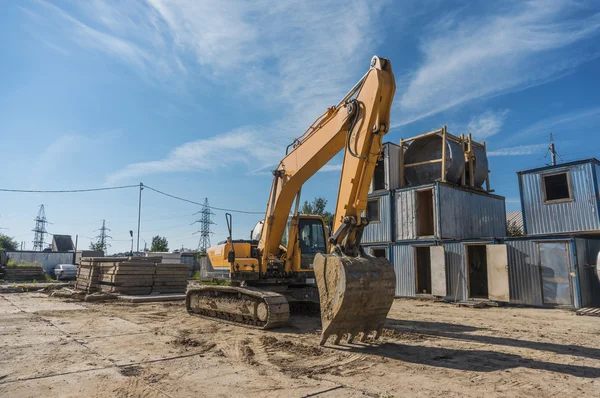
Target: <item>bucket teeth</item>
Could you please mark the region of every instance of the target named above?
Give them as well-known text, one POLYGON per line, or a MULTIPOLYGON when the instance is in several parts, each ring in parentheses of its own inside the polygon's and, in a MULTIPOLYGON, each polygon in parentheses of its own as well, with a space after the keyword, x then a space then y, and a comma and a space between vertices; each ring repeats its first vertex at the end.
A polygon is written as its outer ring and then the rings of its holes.
POLYGON ((395 295, 395 275, 392 265, 387 259, 370 257, 353 257, 316 254, 314 262, 314 270, 320 297, 322 333, 320 344, 324 345, 330 335, 337 335, 333 344, 338 344, 342 336, 349 335, 347 343, 351 343, 360 333, 360 341, 365 342, 372 330, 379 337, 395 295))
POLYGON ((363 343, 367 340, 368 334, 368 332, 362 332, 362 333, 359 339, 360 342, 363 343))
POLYGON ((354 340, 355 334, 353 333, 349 333, 349 335, 347 341, 348 344, 352 344, 353 340, 354 340))

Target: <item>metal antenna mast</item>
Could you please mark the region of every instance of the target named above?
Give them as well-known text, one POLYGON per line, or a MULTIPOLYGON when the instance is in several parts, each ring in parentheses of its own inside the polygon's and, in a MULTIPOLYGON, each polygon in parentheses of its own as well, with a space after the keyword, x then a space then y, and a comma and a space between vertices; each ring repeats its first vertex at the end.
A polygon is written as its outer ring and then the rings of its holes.
POLYGON ((44 251, 44 238, 46 233, 47 233, 46 229, 46 225, 48 222, 45 215, 44 205, 42 204, 39 209, 37 216, 34 221, 36 222, 35 228, 31 231, 35 232, 33 244, 33 251, 44 251))
POLYGON ((550 133, 550 145, 546 154, 546 157, 550 152, 552 160, 552 165, 556 165, 556 159, 557 155, 562 161, 562 157, 556 152, 554 140, 553 135, 554 134, 550 133))
POLYGON ((204 204, 202 206, 202 210, 193 214, 200 214, 201 218, 193 223, 200 223, 201 225, 200 230, 194 233, 200 233, 200 237, 198 247, 198 251, 205 253, 207 249, 211 246, 210 240, 210 236, 213 232, 210 231, 210 226, 215 223, 211 219, 211 215, 214 215, 211 210, 209 205, 208 198, 205 198, 204 204))

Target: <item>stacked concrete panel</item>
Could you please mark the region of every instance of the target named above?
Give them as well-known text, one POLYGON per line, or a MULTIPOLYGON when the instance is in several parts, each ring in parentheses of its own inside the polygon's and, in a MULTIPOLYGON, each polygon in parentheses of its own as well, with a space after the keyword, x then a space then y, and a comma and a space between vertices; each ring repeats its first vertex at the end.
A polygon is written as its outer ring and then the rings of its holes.
POLYGON ((10 267, 4 268, 4 279, 8 281, 30 281, 35 280, 39 281, 44 280, 44 272, 41 266, 18 266, 16 267, 10 267))
POLYGON ((184 293, 187 287, 189 268, 188 264, 163 264, 160 257, 130 257, 126 258, 85 258, 79 266, 76 287, 89 293, 97 291, 134 295, 139 294, 149 294, 154 292, 163 293, 184 293))
POLYGON ((187 286, 187 281, 189 273, 189 264, 157 263, 156 266, 153 282, 153 292, 168 293, 185 293, 187 286))
POLYGON ((99 268, 95 262, 94 263, 94 258, 86 258, 82 259, 78 267, 77 278, 75 284, 75 289, 83 290, 89 293, 97 291, 98 284, 99 268))
POLYGON ((100 272, 98 282, 98 286, 102 292, 129 294, 148 294, 152 292, 153 279, 156 267, 155 262, 161 260, 154 258, 130 258, 126 261, 122 261, 115 263, 101 263, 99 266, 100 272))

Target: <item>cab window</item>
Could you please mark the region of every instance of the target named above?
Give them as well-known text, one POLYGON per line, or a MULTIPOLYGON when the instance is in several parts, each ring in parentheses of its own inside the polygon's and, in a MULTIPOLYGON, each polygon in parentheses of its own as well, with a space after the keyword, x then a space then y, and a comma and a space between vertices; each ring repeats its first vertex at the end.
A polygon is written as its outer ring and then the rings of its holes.
POLYGON ((288 243, 289 233, 291 222, 291 218, 288 218, 281 241, 281 245, 287 248, 288 243))
POLYGON ((318 219, 304 219, 300 218, 298 224, 300 249, 303 254, 312 253, 325 253, 326 249, 326 245, 323 222, 318 219))

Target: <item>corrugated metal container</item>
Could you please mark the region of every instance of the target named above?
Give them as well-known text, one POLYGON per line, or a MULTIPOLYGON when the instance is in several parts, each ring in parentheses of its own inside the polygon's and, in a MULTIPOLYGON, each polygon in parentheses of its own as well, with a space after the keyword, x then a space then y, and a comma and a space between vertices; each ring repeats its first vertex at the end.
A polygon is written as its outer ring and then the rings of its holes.
MULTIPOLYGON (((446 266, 447 294, 447 298, 451 300, 466 300, 468 296, 467 289, 466 260, 466 251, 464 242, 412 241, 414 242, 397 242, 392 245, 392 261, 396 274, 396 297, 412 297, 416 296, 416 279, 415 248, 421 246, 443 246, 446 266)), ((471 239, 468 243, 474 243, 471 239)))
POLYGON ((600 305, 600 283, 595 266, 598 253, 600 249, 600 237, 542 235, 544 236, 512 238, 503 240, 508 249, 511 303, 536 306, 553 306, 545 302, 542 269, 547 269, 553 264, 545 264, 543 259, 540 255, 540 245, 556 243, 566 247, 568 260, 567 271, 569 275, 571 295, 571 307, 576 308, 595 305, 600 305))
MULTIPOLYGON (((594 266, 600 247, 600 237, 587 237, 549 236, 510 238, 502 240, 507 247, 510 303, 522 305, 555 307, 552 302, 544 302, 544 284, 549 301, 559 293, 552 291, 555 278, 562 278, 559 274, 547 276, 544 283, 541 269, 546 273, 556 265, 555 256, 545 257, 550 263, 542 263, 544 256, 540 257, 540 244, 546 244, 546 250, 556 246, 565 254, 566 264, 565 273, 569 281, 569 291, 563 291, 570 300, 569 304, 563 303, 562 307, 580 308, 584 306, 600 305, 600 281, 594 266)), ((444 246, 447 287, 447 300, 468 300, 467 245, 472 244, 491 244, 490 240, 463 240, 461 241, 425 241, 397 242, 392 245, 392 261, 396 274, 396 297, 412 297, 416 296, 415 247, 422 246, 444 246)))
POLYGON ((506 217, 504 197, 479 192, 441 183, 437 183, 429 185, 396 190, 394 197, 395 223, 395 239, 399 241, 420 239, 417 230, 419 211, 417 198, 418 192, 433 189, 433 216, 434 232, 433 236, 426 236, 422 239, 465 239, 503 237, 506 235, 506 217))
POLYGON ((443 184, 437 184, 439 209, 439 221, 440 229, 438 233, 441 239, 454 239, 502 237, 506 236, 506 220, 505 201, 504 197, 465 190, 457 187, 443 184))
POLYGON ((8 258, 17 262, 32 263, 37 263, 41 265, 45 273, 54 277, 54 268, 59 264, 73 264, 74 262, 75 252, 45 252, 23 251, 7 251, 8 258))
POLYGON ((521 199, 524 217, 525 231, 527 235, 556 234, 561 233, 573 233, 585 231, 600 231, 600 221, 598 199, 597 160, 592 159, 574 162, 532 170, 521 171, 518 173, 521 192, 521 199), (572 200, 552 203, 544 203, 543 184, 542 180, 544 175, 562 172, 568 170, 569 176, 572 200))
POLYGON ((362 243, 366 244, 371 243, 388 243, 392 241, 392 223, 393 219, 392 206, 393 191, 389 192, 385 191, 380 193, 373 193, 368 195, 368 200, 374 200, 378 201, 379 209, 379 221, 371 221, 364 230, 362 238, 362 243))
POLYGON ((400 187, 400 158, 401 150, 400 146, 390 142, 385 142, 382 146, 383 167, 384 173, 384 185, 383 189, 374 190, 374 181, 372 181, 369 192, 371 193, 383 190, 394 190, 400 187))
MULTIPOLYGON (((395 240, 413 240, 417 239, 417 214, 416 193, 417 189, 421 190, 426 189, 433 189, 435 185, 431 184, 417 188, 405 188, 396 190, 394 197, 395 231, 395 240)), ((438 208, 435 200, 438 195, 434 195, 434 207, 438 208)), ((435 211, 434 216, 438 213, 435 211)), ((433 224, 437 224, 436 220, 433 224)))

